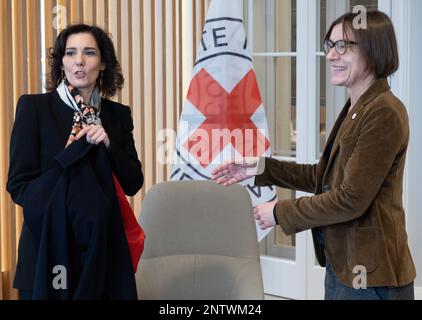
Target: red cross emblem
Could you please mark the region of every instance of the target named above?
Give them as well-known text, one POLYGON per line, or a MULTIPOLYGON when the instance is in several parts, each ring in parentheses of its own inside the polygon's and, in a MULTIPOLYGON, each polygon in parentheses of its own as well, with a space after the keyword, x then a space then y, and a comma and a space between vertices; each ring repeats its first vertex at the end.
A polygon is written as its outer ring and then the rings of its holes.
POLYGON ((251 117, 256 111, 262 103, 256 78, 255 73, 252 69, 247 74, 236 86, 230 94, 203 68, 194 78, 190 85, 187 98, 206 118, 199 128, 193 132, 189 139, 185 142, 184 147, 198 160, 202 167, 206 168, 221 152, 227 145, 232 144, 235 149, 244 157, 257 157, 262 155, 270 146, 268 139, 260 131, 251 119, 251 117))

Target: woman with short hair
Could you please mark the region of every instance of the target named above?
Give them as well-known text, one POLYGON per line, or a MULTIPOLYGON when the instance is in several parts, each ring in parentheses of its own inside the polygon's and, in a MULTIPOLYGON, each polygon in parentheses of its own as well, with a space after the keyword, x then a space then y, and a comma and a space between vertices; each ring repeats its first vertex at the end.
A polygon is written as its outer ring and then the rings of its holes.
POLYGON ((296 164, 269 158, 245 163, 231 163, 219 166, 213 173, 213 177, 219 184, 230 185, 256 174, 256 184, 262 186, 274 185, 314 194, 314 196, 263 204, 254 208, 254 215, 263 229, 279 224, 287 235, 312 229, 316 254, 319 264, 326 266, 325 299, 415 299, 413 282, 416 276, 414 264, 408 247, 405 226, 405 216, 402 201, 404 165, 409 139, 408 117, 404 104, 391 93, 387 78, 399 69, 398 51, 394 29, 390 18, 380 11, 367 12, 367 28, 355 29, 353 23, 358 14, 348 12, 332 23, 324 40, 324 47, 327 61, 331 69, 331 81, 333 85, 346 87, 349 99, 339 116, 328 139, 327 144, 318 164, 314 165, 296 164))

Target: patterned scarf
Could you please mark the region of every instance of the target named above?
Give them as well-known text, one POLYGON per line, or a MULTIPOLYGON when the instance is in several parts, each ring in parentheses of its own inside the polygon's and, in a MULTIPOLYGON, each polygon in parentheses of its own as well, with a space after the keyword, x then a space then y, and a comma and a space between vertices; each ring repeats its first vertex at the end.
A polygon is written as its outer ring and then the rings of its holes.
POLYGON ((57 89, 58 92, 61 98, 68 106, 74 110, 74 114, 72 128, 70 135, 66 144, 66 147, 70 145, 74 141, 77 134, 82 130, 84 126, 88 126, 92 124, 101 125, 100 113, 101 109, 101 99, 98 87, 95 87, 92 93, 90 102, 89 104, 85 103, 83 98, 80 94, 77 88, 75 88, 69 83, 67 79, 64 79, 63 81, 57 89))

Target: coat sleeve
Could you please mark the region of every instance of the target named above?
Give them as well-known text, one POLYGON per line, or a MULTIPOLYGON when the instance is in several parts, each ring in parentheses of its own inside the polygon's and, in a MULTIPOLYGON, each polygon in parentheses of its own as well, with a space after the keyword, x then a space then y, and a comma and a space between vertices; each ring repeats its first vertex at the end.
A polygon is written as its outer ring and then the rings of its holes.
MULTIPOLYGON (((282 161, 270 158, 261 158, 259 162, 264 161, 263 173, 255 178, 255 184, 258 186, 266 186, 275 185, 279 187, 286 188, 309 193, 314 193, 316 185, 316 177, 318 165, 314 165, 298 164, 290 162, 282 161)), ((260 162, 259 166, 261 166, 260 162)))
POLYGON ((409 136, 407 120, 396 109, 389 107, 380 107, 368 114, 361 127, 351 155, 347 159, 343 169, 343 178, 340 184, 334 187, 328 192, 319 195, 292 200, 279 201, 276 205, 276 215, 281 227, 286 234, 297 233, 312 228, 342 223, 357 219, 363 215, 369 207, 378 193, 396 160, 397 156, 406 151, 409 136))
POLYGON ((112 164, 113 170, 117 177, 126 195, 131 196, 135 195, 141 188, 144 181, 141 162, 139 161, 132 132, 134 127, 130 109, 129 107, 121 108, 121 118, 122 138, 119 142, 111 139, 110 143, 109 152, 112 164))
POLYGON ((25 195, 25 191, 29 183, 41 174, 40 162, 39 123, 37 109, 32 97, 24 95, 20 97, 17 105, 14 125, 12 131, 10 143, 10 150, 8 179, 6 187, 14 202, 23 207, 25 195))

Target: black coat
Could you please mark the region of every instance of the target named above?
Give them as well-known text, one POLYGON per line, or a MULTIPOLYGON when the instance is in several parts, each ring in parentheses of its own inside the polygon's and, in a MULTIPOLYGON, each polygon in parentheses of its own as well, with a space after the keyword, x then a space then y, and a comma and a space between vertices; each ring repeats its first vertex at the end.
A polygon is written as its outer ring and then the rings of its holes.
MULTIPOLYGON (((24 206, 26 189, 31 182, 55 167, 56 163, 54 159, 64 149, 71 130, 73 112, 60 98, 56 90, 46 94, 30 95, 25 95, 20 98, 17 107, 15 121, 11 137, 10 152, 10 163, 7 186, 7 190, 17 204, 24 206)), ((103 98, 100 118, 111 142, 108 154, 112 168, 127 195, 134 195, 142 186, 143 182, 142 167, 137 155, 132 134, 133 124, 129 107, 104 99, 103 98)), ((14 284, 15 289, 32 290, 34 286, 35 272, 38 254, 39 244, 29 230, 24 220, 19 246, 18 260, 14 284)))
POLYGON ((110 162, 104 145, 96 146, 90 145, 83 139, 72 144, 55 157, 56 163, 54 167, 28 185, 24 202, 24 217, 29 230, 39 245, 38 255, 33 288, 33 299, 137 299, 134 272, 115 189, 110 162))

